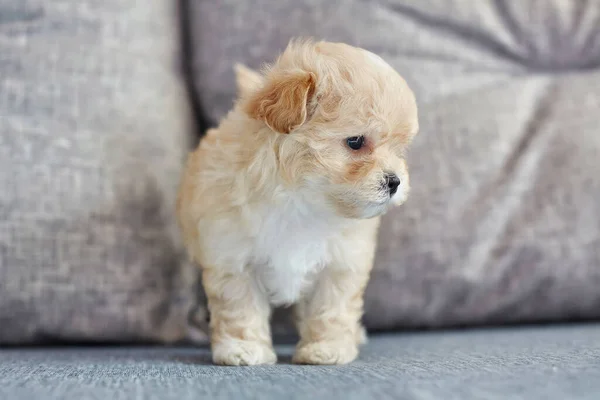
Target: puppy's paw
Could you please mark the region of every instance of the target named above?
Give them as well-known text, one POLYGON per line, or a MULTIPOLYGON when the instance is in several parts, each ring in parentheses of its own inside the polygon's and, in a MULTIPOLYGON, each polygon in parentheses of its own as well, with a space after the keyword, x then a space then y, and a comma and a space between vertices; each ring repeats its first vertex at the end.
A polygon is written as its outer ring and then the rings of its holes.
POLYGON ((358 348, 355 343, 347 341, 322 341, 307 343, 298 347, 293 358, 294 363, 301 364, 328 365, 346 364, 355 360, 358 354, 358 348))
POLYGON ((230 341, 222 342, 213 346, 212 356, 214 364, 234 366, 247 366, 265 364, 273 364, 277 362, 277 356, 271 347, 263 343, 254 341, 230 341))

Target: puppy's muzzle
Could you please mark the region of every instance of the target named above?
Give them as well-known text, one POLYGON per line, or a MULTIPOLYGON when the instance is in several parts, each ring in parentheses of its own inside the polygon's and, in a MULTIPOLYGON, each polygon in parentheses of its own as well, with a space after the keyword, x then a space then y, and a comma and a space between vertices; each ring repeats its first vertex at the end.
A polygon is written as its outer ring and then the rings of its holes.
POLYGON ((383 189, 388 191, 390 197, 391 197, 396 193, 399 186, 401 182, 399 178, 395 173, 387 172, 386 171, 382 185, 383 189))

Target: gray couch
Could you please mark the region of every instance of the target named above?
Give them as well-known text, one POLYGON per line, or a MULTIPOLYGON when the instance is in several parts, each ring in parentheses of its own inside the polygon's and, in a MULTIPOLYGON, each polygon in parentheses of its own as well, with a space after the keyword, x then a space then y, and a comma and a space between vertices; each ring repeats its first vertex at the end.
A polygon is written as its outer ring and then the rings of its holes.
MULTIPOLYGON (((236 398, 545 399, 596 399, 600 394, 600 320, 600 135, 600 0, 581 2, 565 0, 419 0, 297 0, 240 2, 236 0, 158 0, 150 2, 113 0, 0 0, 0 346, 0 399, 171 398, 236 398), (280 365, 254 368, 222 368, 209 365, 205 306, 197 269, 185 259, 172 215, 175 192, 183 160, 203 129, 217 122, 230 106, 235 93, 232 64, 239 61, 255 68, 275 56, 293 36, 311 36, 363 46, 379 54, 405 76, 419 100, 422 130, 409 154, 413 189, 410 200, 384 220, 373 277, 367 290, 365 323, 373 334, 357 362, 340 368, 289 365, 292 345, 279 345, 280 365)), ((288 338, 290 330, 284 309, 274 320, 274 331, 288 338)))
POLYGON ((426 333, 385 334, 372 338, 357 361, 350 365, 338 367, 295 366, 289 363, 293 348, 289 346, 278 346, 281 363, 276 366, 246 367, 216 367, 210 365, 210 356, 207 348, 141 348, 137 347, 24 349, 5 350, 0 355, 0 398, 7 400, 47 399, 52 400, 106 399, 117 400, 144 399, 152 400, 233 399, 311 399, 470 400, 534 400, 597 399, 600 392, 600 326, 555 327, 426 333))

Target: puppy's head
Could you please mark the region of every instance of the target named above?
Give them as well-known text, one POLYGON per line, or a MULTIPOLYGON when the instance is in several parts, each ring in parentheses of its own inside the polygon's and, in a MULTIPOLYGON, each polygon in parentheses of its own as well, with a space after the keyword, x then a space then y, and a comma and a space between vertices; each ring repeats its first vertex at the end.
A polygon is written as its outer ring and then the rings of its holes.
POLYGON ((391 205, 400 204, 405 200, 409 189, 409 179, 404 157, 405 150, 418 130, 417 107, 413 93, 402 78, 379 57, 367 51, 342 44, 322 42, 314 43, 305 41, 291 43, 275 63, 260 75, 239 66, 237 70, 242 109, 248 116, 264 123, 266 134, 272 135, 280 173, 288 185, 307 195, 310 200, 324 204, 340 216, 348 218, 369 218, 383 214, 391 205))

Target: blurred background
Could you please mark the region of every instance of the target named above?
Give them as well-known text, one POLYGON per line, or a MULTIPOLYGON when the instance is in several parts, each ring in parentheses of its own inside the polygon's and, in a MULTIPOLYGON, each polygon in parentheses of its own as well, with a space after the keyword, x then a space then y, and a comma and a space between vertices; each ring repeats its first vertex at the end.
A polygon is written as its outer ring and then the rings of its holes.
MULTIPOLYGON (((370 331, 386 331, 588 321, 600 318, 600 1, 552 0, 337 0, 152 0, 0 0, 0 345, 64 343, 205 343, 207 314, 197 268, 188 263, 179 243, 173 215, 174 200, 183 160, 207 127, 214 126, 231 107, 235 95, 234 62, 257 68, 273 60, 294 36, 349 43, 379 54, 405 78, 418 97, 421 130, 408 155, 413 190, 407 203, 384 218, 374 272, 367 291, 365 321, 370 331)), ((275 332, 288 334, 289 325, 277 316, 275 332)))

